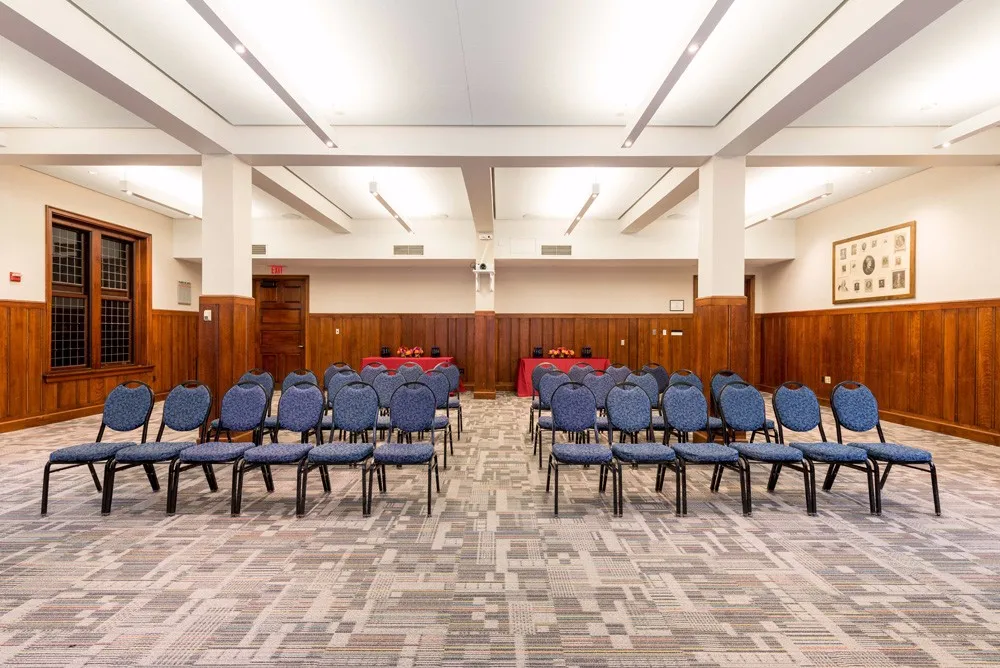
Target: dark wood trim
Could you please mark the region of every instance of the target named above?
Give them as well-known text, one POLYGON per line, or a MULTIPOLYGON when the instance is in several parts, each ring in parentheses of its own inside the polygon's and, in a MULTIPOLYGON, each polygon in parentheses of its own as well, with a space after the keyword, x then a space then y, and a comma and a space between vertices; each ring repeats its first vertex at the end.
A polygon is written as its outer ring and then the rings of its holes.
POLYGON ((877 306, 861 307, 848 307, 794 311, 758 313, 758 317, 764 318, 828 316, 845 315, 859 315, 876 313, 910 311, 929 311, 970 308, 993 308, 1000 307, 1000 299, 978 299, 974 300, 959 300, 943 302, 926 302, 903 304, 886 304, 877 306))
POLYGON ((50 371, 42 374, 43 380, 47 383, 51 383, 86 379, 91 378, 99 378, 131 374, 136 375, 150 373, 155 369, 154 365, 106 365, 98 369, 80 369, 64 371, 50 371))
POLYGON ((709 297, 699 298, 695 300, 695 307, 712 306, 748 306, 748 299, 744 296, 713 296, 709 297))
POLYGON ((916 298, 916 220, 900 224, 843 239, 833 241, 831 247, 832 259, 831 272, 831 303, 835 305, 854 303, 866 303, 916 298), (862 297, 837 300, 836 287, 837 265, 839 261, 836 255, 836 249, 838 245, 869 238, 873 236, 910 227, 910 289, 907 294, 870 297, 862 297))

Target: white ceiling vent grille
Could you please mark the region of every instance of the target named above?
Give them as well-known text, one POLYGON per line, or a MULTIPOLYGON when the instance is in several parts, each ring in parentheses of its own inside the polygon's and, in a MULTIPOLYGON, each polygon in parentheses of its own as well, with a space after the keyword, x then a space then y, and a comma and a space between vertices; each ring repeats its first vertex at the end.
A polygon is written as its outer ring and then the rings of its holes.
POLYGON ((572 245, 553 245, 541 244, 541 256, 570 256, 572 253, 572 245))
POLYGON ((424 256, 424 245, 393 245, 393 255, 398 256, 424 256))
POLYGON ((251 251, 251 255, 267 255, 267 248, 266 244, 252 244, 251 251))

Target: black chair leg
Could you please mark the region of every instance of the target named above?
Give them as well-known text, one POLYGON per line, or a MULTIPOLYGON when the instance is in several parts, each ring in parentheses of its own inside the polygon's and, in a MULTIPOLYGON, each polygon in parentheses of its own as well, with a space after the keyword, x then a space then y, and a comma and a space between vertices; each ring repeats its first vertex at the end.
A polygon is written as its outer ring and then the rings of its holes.
POLYGON ((112 458, 106 461, 105 466, 101 513, 103 515, 109 515, 111 511, 112 500, 115 475, 116 471, 115 467, 116 465, 115 460, 112 458))
MULTIPOLYGON (((181 463, 178 459, 174 459, 170 463, 168 470, 168 485, 166 509, 167 516, 175 514, 176 510, 181 463)), ((212 478, 214 482, 214 471, 212 478)), ((210 469, 210 465, 206 465, 210 469)))
POLYGON ((782 467, 782 464, 773 464, 770 475, 767 488, 768 492, 772 492, 775 490, 782 467))
POLYGON ((149 463, 143 465, 146 474, 149 480, 153 492, 159 491, 160 487, 154 465, 155 464, 149 463))
POLYGON ((43 476, 41 507, 40 515, 44 516, 47 515, 48 498, 50 471, 52 464, 51 462, 47 462, 44 467, 43 476))
MULTIPOLYGON (((218 492, 218 485, 212 464, 203 464, 203 468, 209 488, 211 492, 218 492)), ((169 492, 169 478, 168 480, 168 494, 169 492)), ((168 472, 168 478, 169 476, 169 470, 168 472)))
POLYGON ((892 467, 893 463, 891 462, 887 462, 884 469, 879 485, 880 489, 884 487, 889 473, 892 467))
POLYGON ((436 488, 436 492, 440 495, 440 481, 439 476, 438 463, 435 455, 434 462, 434 471, 436 488))
POLYGON ((814 484, 812 484, 814 473, 811 462, 807 460, 803 460, 803 470, 807 515, 812 516, 816 514, 814 490, 814 484))
POLYGON ((722 465, 716 464, 714 468, 712 477, 710 485, 710 491, 714 492, 718 492, 721 485, 722 473, 724 469, 722 465))
POLYGON ((373 478, 376 470, 380 469, 380 465, 374 462, 368 470, 367 503, 368 513, 371 514, 372 502, 373 478))
POLYGON ((367 463, 362 462, 361 467, 362 499, 362 513, 363 517, 369 516, 370 512, 368 505, 368 483, 369 473, 367 463))
POLYGON ((675 466, 675 513, 678 517, 682 515, 682 490, 681 492, 682 481, 683 461, 678 460, 675 466))
POLYGON ((552 466, 551 455, 547 471, 546 488, 546 494, 550 491, 552 471, 552 466))
POLYGON ((750 471, 748 461, 744 458, 740 456, 739 463, 741 476, 741 495, 743 499, 744 515, 749 517, 752 513, 752 491, 750 471))
POLYGON ((621 498, 623 494, 620 482, 621 482, 621 466, 619 465, 614 468, 611 473, 613 488, 613 516, 618 516, 621 512, 623 499, 621 498))
POLYGON ((824 491, 829 491, 831 490, 838 472, 840 465, 838 464, 831 464, 828 469, 823 486, 824 491))
POLYGON ((615 490, 617 493, 617 510, 619 516, 623 516, 624 500, 623 471, 620 463, 616 466, 617 472, 617 489, 615 490))
POLYGON ((269 465, 264 464, 260 467, 265 484, 267 492, 272 494, 274 491, 274 486, 272 473, 269 465))
POLYGON ((97 491, 100 492, 102 491, 102 485, 93 463, 88 463, 87 465, 90 472, 95 485, 97 491))
POLYGON ((686 470, 686 463, 683 463, 681 470, 682 501, 682 515, 686 515, 688 510, 687 497, 686 470))
POLYGON ((931 480, 933 498, 935 510, 935 514, 939 516, 941 515, 941 510, 937 474, 935 464, 931 461, 929 464, 929 469, 931 480))
POLYGON ((427 515, 431 517, 432 497, 432 491, 431 487, 432 479, 432 466, 431 462, 428 462, 427 471, 427 498, 428 504, 427 511, 427 515))
POLYGON ((329 493, 331 490, 331 484, 328 466, 326 465, 320 465, 320 475, 323 488, 325 493, 329 493))
MULTIPOLYGON (((554 467, 554 515, 558 516, 558 503, 559 481, 559 471, 558 464, 553 463, 554 467)), ((550 463, 551 461, 551 454, 550 456, 550 463)))
POLYGON ((297 469, 296 508, 296 515, 302 517, 305 513, 305 508, 307 477, 308 467, 307 461, 304 457, 299 463, 297 469))
POLYGON ((241 458, 233 463, 231 505, 231 516, 237 516, 241 513, 242 490, 245 461, 241 458))

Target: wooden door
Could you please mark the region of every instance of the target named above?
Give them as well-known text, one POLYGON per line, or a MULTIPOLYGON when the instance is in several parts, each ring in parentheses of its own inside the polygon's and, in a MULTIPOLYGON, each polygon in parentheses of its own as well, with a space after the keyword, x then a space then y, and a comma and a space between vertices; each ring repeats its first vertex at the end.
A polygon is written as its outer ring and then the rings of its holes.
POLYGON ((305 335, 308 310, 308 277, 260 277, 254 279, 254 291, 260 340, 260 355, 259 366, 271 373, 279 385, 290 371, 305 367, 306 360, 305 335))

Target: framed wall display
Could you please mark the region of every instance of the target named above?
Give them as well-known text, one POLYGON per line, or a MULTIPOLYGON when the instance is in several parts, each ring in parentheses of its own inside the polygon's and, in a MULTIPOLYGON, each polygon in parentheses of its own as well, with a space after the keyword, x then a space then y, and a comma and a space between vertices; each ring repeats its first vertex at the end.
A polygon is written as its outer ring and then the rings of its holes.
POLYGON ((671 299, 669 302, 669 312, 682 312, 684 309, 684 300, 678 300, 671 299))
POLYGON ((915 298, 916 274, 916 221, 906 223, 833 242, 832 293, 833 304, 915 298))

